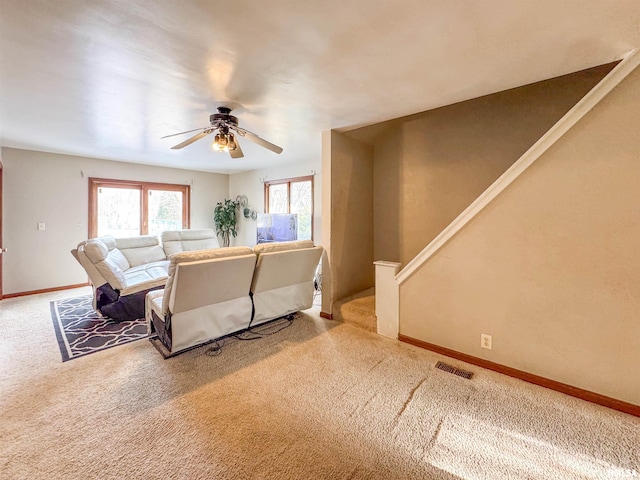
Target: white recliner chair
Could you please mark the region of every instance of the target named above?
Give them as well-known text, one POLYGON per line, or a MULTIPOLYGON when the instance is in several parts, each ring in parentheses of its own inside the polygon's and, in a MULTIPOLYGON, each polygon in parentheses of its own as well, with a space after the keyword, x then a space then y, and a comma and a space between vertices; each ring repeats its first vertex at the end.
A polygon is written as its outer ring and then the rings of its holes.
POLYGON ((157 237, 153 236, 143 236, 117 239, 109 235, 82 242, 71 252, 85 269, 90 279, 94 292, 93 306, 100 313, 117 321, 138 319, 144 317, 144 299, 147 291, 164 286, 167 276, 168 261, 157 237))
POLYGON ((145 313, 150 337, 157 336, 153 341, 154 345, 166 358, 212 340, 248 328, 252 313, 252 302, 249 294, 256 261, 256 254, 249 247, 232 247, 227 248, 175 253, 170 256, 167 282, 164 289, 149 292, 146 297, 145 313))
POLYGON ((258 256, 251 288, 255 311, 251 326, 257 325, 298 311, 307 309, 312 307, 313 301, 315 273, 323 251, 323 247, 314 245, 312 241, 296 241, 294 242, 270 243, 260 244, 254 247, 254 251, 258 256))
POLYGON ((147 292, 164 286, 167 280, 169 263, 168 257, 177 252, 210 249, 219 247, 215 231, 210 229, 184 230, 162 232, 161 236, 163 241, 161 246, 158 236, 149 235, 115 239, 109 235, 81 242, 71 253, 86 270, 94 290, 93 307, 103 315, 118 321, 139 319, 145 317, 145 296, 147 292))

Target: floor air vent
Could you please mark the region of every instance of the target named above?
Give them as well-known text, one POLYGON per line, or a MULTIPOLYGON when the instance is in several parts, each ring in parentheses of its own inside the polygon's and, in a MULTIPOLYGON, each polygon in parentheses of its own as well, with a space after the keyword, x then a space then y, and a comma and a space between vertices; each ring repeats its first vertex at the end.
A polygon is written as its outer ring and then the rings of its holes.
POLYGON ((435 368, 439 369, 452 374, 462 377, 466 379, 472 379, 473 373, 468 371, 462 370, 447 364, 439 361, 435 366, 435 368))

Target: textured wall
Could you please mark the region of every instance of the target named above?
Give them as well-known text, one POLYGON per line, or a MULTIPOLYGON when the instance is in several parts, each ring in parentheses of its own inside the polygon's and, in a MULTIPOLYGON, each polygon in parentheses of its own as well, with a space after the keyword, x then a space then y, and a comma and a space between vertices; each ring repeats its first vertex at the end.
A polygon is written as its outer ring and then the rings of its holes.
POLYGON ((640 405, 640 254, 640 155, 640 69, 627 78, 407 281, 400 289, 401 329, 402 334, 628 402, 640 405), (493 335, 493 350, 480 349, 480 333, 493 335))
POLYGON ((374 246, 375 260, 399 261, 405 264, 413 258, 549 129, 612 68, 612 64, 490 95, 352 132, 346 134, 365 141, 374 140, 374 246))
MULTIPOLYGON (((323 195, 330 194, 331 223, 330 230, 330 283, 324 285, 331 285, 332 299, 334 301, 374 286, 373 247, 373 160, 371 147, 336 132, 331 132, 330 139, 331 162, 329 191, 323 188, 323 195)), ((325 311, 325 301, 323 297, 323 311, 325 311)))

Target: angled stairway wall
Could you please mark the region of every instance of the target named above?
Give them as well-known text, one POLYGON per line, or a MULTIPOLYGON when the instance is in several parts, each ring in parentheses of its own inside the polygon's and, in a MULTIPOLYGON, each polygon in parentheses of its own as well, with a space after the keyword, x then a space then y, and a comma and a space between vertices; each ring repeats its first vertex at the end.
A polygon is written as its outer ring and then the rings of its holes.
MULTIPOLYGON (((386 131, 375 136, 373 155, 374 167, 374 259, 407 263, 414 257, 503 173, 611 70, 615 64, 609 64, 443 107, 390 122, 386 131)), ((359 134, 348 132, 350 136, 359 134)))
POLYGON ((640 406, 640 275, 640 134, 640 68, 634 70, 484 208, 408 275, 399 274, 399 328, 402 335, 640 406), (480 348, 480 333, 493 335, 493 350, 480 348))
POLYGON ((326 131, 323 135, 322 197, 323 211, 332 213, 323 217, 323 245, 328 251, 323 263, 323 312, 331 315, 333 302, 371 287, 374 283, 373 260, 383 260, 408 262, 463 210, 506 170, 541 136, 614 67, 613 63, 493 94, 425 112, 346 132, 326 131))

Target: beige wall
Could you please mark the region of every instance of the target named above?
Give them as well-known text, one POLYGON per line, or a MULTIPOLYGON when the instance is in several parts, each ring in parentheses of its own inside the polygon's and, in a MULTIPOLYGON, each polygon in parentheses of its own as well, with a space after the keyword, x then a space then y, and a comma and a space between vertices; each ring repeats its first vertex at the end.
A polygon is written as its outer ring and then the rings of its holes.
POLYGON ((402 334, 634 404, 640 405, 640 230, 640 114, 640 70, 636 70, 433 257, 424 264, 400 289, 400 330, 402 334), (480 333, 493 335, 493 350, 480 349, 480 333))
POLYGON ((612 64, 479 98, 347 133, 349 137, 374 142, 374 260, 398 261, 405 264, 413 258, 529 148, 612 68, 612 64))
MULTIPOLYGON (((323 143, 323 149, 330 148, 331 166, 329 174, 325 169, 325 175, 330 174, 330 182, 325 182, 324 195, 330 195, 331 224, 330 228, 329 251, 331 300, 334 301, 374 286, 373 247, 373 154, 371 147, 337 132, 330 132, 330 146, 323 143)), ((325 306, 326 282, 323 286, 323 311, 325 306)))
POLYGON ((87 282, 87 275, 68 252, 87 237, 88 203, 88 177, 95 177, 183 184, 192 184, 191 213, 191 228, 213 228, 213 210, 216 202, 228 195, 228 176, 208 173, 133 164, 7 148, 2 148, 4 168, 4 215, 3 219, 4 245, 8 250, 3 260, 3 293, 8 294, 87 282), (46 231, 37 231, 38 222, 46 223, 46 231))

